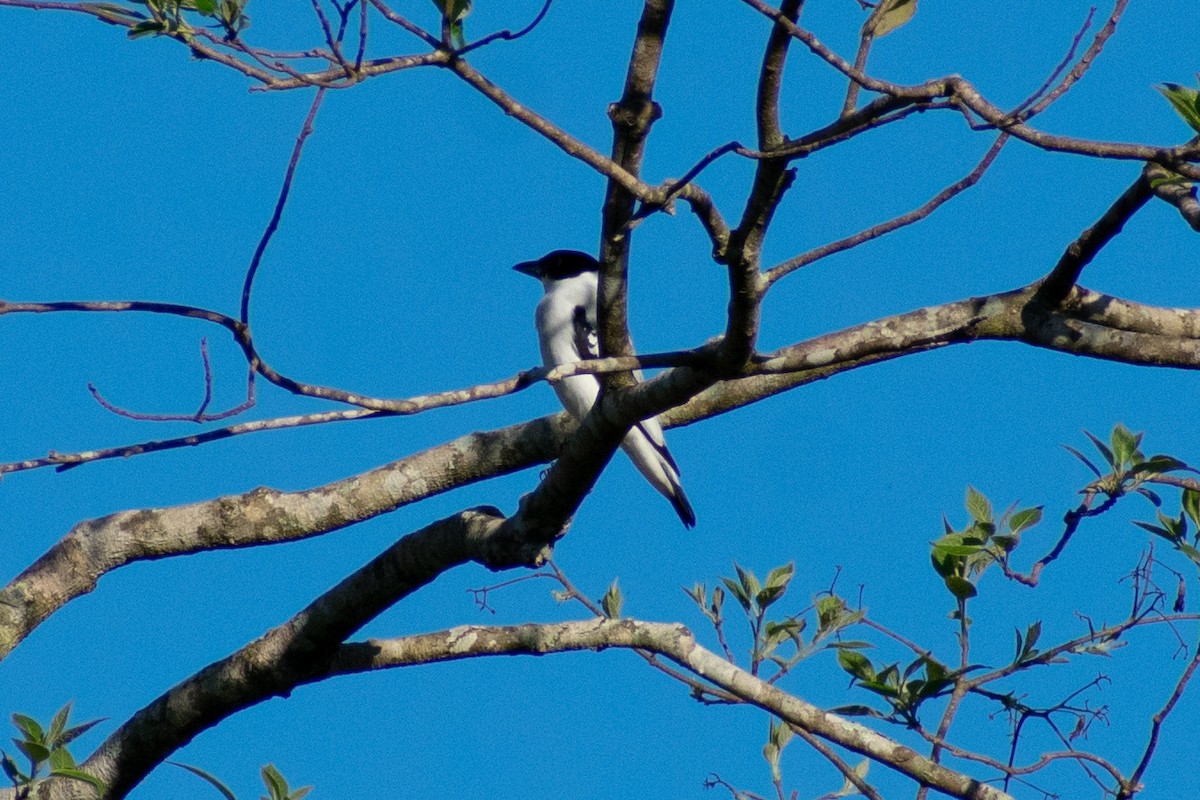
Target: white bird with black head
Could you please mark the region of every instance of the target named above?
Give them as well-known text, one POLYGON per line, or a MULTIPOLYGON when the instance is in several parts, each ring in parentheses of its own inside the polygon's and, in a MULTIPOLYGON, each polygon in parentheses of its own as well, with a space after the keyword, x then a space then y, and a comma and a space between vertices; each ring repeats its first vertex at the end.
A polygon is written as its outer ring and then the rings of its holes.
MULTIPOLYGON (((590 255, 579 251, 557 250, 533 261, 516 264, 514 270, 541 280, 545 293, 536 308, 535 321, 544 365, 548 368, 599 357, 597 334, 597 304, 599 263, 590 255)), ((639 422, 631 428, 621 445, 636 467, 655 489, 670 501, 684 525, 689 528, 695 525, 696 517, 681 485, 679 468, 667 448, 661 427, 655 417, 639 422)), ((563 406, 577 419, 582 419, 594 405, 600 390, 600 383, 596 375, 577 375, 563 378, 553 386, 563 406)), ((642 374, 638 371, 633 374, 640 380, 642 374)))

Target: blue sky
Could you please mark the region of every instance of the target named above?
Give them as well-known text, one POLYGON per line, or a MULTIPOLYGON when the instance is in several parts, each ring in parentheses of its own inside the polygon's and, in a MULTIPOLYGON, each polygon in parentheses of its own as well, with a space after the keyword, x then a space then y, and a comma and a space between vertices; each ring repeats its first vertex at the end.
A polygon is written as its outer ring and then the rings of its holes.
MULTIPOLYGON (((1001 507, 1018 500, 1059 519, 1089 475, 1058 444, 1086 445, 1081 428, 1104 434, 1118 421, 1147 432, 1148 448, 1196 461, 1196 376, 1184 371, 1138 369, 994 342, 916 356, 843 375, 668 435, 701 524, 689 532, 620 455, 588 498, 556 558, 594 598, 619 576, 629 616, 687 623, 715 644, 680 588, 730 572, 733 559, 760 571, 794 560, 793 611, 834 580, 878 619, 952 656, 951 604, 927 561, 943 512, 961 525, 964 486, 975 484, 1001 507)), ((560 247, 595 250, 604 182, 439 69, 397 73, 327 97, 255 288, 254 331, 265 358, 296 379, 395 398, 502 378, 537 363, 531 315, 540 290, 508 267, 560 247)), ((243 273, 270 212, 311 93, 249 93, 247 80, 159 40, 128 41, 119 30, 79 17, 4 7, 0 49, 11 77, 0 91, 0 298, 17 300, 154 298, 236 313, 243 273)), ((269 761, 320 796, 698 797, 710 772, 763 794, 772 790, 760 753, 767 721, 749 709, 703 708, 628 652, 465 662, 336 680, 253 708, 199 737, 176 757, 217 774, 245 798, 258 792, 257 767, 269 761)), ((463 507, 490 502, 509 512, 538 479, 533 470, 463 489, 314 541, 135 565, 111 575, 42 625, 2 666, 0 708, 46 717, 73 698, 80 719, 107 717, 78 747, 81 753, 172 684, 285 620, 400 535, 463 507)), ((1042 276, 1137 174, 1138 165, 1052 155, 1013 142, 979 185, 918 225, 803 270, 778 285, 764 307, 763 350, 888 314, 1022 285, 1042 276)), ((552 392, 543 385, 511 397, 412 417, 247 436, 190 450, 7 477, 0 484, 0 556, 7 581, 82 519, 124 509, 189 502, 266 485, 294 490, 343 477, 472 430, 496 428, 557 410, 552 392)), ((237 404, 243 392, 240 353, 218 329, 148 315, 6 317, 0 324, 0 461, 178 435, 192 426, 133 422, 103 411, 86 392, 89 380, 116 404, 152 412, 190 412, 201 392, 198 338, 210 337, 219 407, 237 404)), ((929 113, 803 160, 765 247, 767 265, 907 210, 968 172, 992 141, 950 114, 929 113)), ((1021 101, 1059 61, 1087 12, 1087 3, 923 1, 914 22, 876 45, 872 72, 905 83, 957 71, 1002 107, 1021 101)), ((767 26, 744 4, 680 4, 672 21, 657 98, 664 108, 647 156, 647 180, 679 175, 715 145, 753 140, 753 86, 767 26)), ((619 96, 638 6, 560 0, 530 37, 473 53, 471 62, 523 102, 604 152, 611 133, 604 107, 619 96)), ((1196 8, 1187 0, 1134 5, 1092 72, 1037 124, 1064 134, 1171 145, 1190 135, 1152 85, 1193 82, 1196 8)), ((1147 541, 1127 520, 1151 515, 1132 506, 1089 525, 1035 593, 988 577, 975 613, 979 661, 1004 662, 1016 627, 1044 618, 1047 641, 1079 633, 1076 611, 1115 621, 1127 608, 1127 574, 1147 541)), ((695 221, 683 210, 637 229, 631 266, 631 329, 645 352, 694 346, 722 330, 726 281, 695 221)), ((1089 743, 1131 770, 1155 709, 1183 665, 1170 634, 1139 634, 1119 656, 1046 671, 1024 689, 1036 699, 1058 698, 1103 672, 1114 680, 1088 699, 1111 707, 1112 727, 1094 727, 1089 743)), ((1089 288, 1172 307, 1199 305, 1194 238, 1171 208, 1151 203, 1083 275, 1089 288)), ((464 624, 574 618, 580 612, 554 603, 548 581, 530 581, 492 595, 495 615, 478 611, 466 590, 500 580, 478 567, 457 570, 378 618, 363 634, 392 637, 464 624)), ((832 120, 845 90, 837 76, 797 47, 784 84, 783 123, 795 135, 832 120)), ((286 49, 317 41, 307 4, 253 0, 249 41, 286 49)), ((1178 765, 1200 709, 1190 695, 1174 714, 1146 797, 1194 794, 1196 778, 1178 765)), ((852 0, 810 0, 804 23, 838 52, 852 54, 861 12, 852 0)), ((819 703, 860 702, 828 656, 800 668, 788 688, 819 703)), ((753 166, 727 156, 701 178, 729 218, 737 218, 753 166)), ((466 35, 525 24, 541 3, 478 1, 466 35)), ((804 798, 836 789, 841 781, 792 745, 784 774, 804 798)), ((200 796, 208 790, 183 771, 162 767, 134 793, 138 798, 200 796)), ((322 408, 264 386, 255 419, 322 408)), ((978 715, 962 723, 1004 754, 1002 722, 978 715)), ((377 23, 376 53, 411 52, 416 44, 377 23)), ((1048 548, 1058 527, 1047 521, 1027 539, 1029 558, 1048 548)), ((427 1, 395 6, 430 27, 437 13, 427 1)))

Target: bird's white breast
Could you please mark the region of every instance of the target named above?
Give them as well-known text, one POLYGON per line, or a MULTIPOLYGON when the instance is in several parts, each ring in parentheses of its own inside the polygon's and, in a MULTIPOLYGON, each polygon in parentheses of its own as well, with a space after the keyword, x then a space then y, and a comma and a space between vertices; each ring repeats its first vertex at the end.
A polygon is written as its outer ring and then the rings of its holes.
MULTIPOLYGON (((595 326, 596 312, 597 278, 592 272, 553 283, 537 306, 536 317, 540 348, 544 365, 550 367, 580 361, 585 357, 580 354, 575 343, 574 317, 575 307, 583 306, 591 324, 595 326)), ((599 384, 595 376, 583 375, 564 379, 554 384, 554 388, 565 408, 578 418, 583 418, 594 403, 599 391, 599 384)))

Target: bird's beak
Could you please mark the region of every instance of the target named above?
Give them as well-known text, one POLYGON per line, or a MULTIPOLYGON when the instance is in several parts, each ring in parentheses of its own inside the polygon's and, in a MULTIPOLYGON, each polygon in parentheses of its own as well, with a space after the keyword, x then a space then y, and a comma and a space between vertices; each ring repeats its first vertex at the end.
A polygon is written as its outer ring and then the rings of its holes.
POLYGON ((541 266, 539 261, 528 261, 516 264, 513 269, 518 272, 540 280, 541 276, 541 266))

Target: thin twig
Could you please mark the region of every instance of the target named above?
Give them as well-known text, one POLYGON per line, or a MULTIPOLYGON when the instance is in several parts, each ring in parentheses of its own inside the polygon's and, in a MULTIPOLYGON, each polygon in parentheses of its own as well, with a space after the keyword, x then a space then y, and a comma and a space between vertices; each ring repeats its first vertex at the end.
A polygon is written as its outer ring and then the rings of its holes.
MULTIPOLYGON (((278 225, 286 204, 296 169, 306 140, 313 131, 313 124, 324 98, 325 88, 321 87, 317 90, 300 132, 297 137, 274 210, 266 228, 259 241, 246 274, 243 286, 240 309, 240 320, 243 325, 249 326, 249 306, 253 281, 266 248, 278 225)), ((319 8, 319 3, 314 0, 314 4, 319 8)))
MULTIPOLYGON (((1039 114, 1063 95, 1084 75, 1101 52, 1106 42, 1115 31, 1129 0, 1117 0, 1104 26, 1098 31, 1091 44, 1077 63, 1058 86, 1034 105, 1023 115, 1026 120, 1039 114)), ((1095 9, 1093 7, 1084 28, 1089 26, 1095 9)), ((1073 51, 1078 41, 1078 36, 1071 49, 1073 51)))
POLYGON ((1074 54, 1084 35, 1091 25, 1096 11, 1094 6, 1088 11, 1083 24, 1074 37, 1067 53, 1051 73, 1040 86, 1023 101, 1016 106, 1011 113, 1014 118, 1026 119, 1033 114, 1025 115, 1023 111, 1040 99, 1049 90, 1051 85, 1062 73, 1074 58, 1074 54))
MULTIPOLYGON (((842 758, 821 740, 801 727, 792 725, 790 729, 810 746, 827 759, 858 792, 870 800, 884 800, 878 791, 868 783, 842 758)), ((843 795, 827 795, 827 797, 835 797, 843 795)))
POLYGON ((768 288, 785 275, 819 260, 862 244, 924 219, 949 200, 976 184, 991 165, 1008 139, 1008 135, 1001 133, 981 160, 969 174, 944 189, 920 207, 911 211, 850 236, 814 249, 786 261, 765 272, 765 284, 768 288))
POLYGON ((474 50, 485 46, 497 40, 513 41, 523 37, 536 28, 545 17, 551 5, 554 0, 546 0, 541 9, 529 24, 515 32, 507 29, 495 32, 454 51, 454 55, 461 56, 474 50))
POLYGON ((1152 718, 1150 736, 1140 762, 1127 782, 1123 784, 1116 800, 1123 800, 1132 796, 1140 787, 1142 777, 1147 769, 1156 750, 1162 726, 1177 704, 1200 664, 1200 645, 1198 645, 1193 657, 1177 682, 1172 693, 1164 705, 1152 718))

